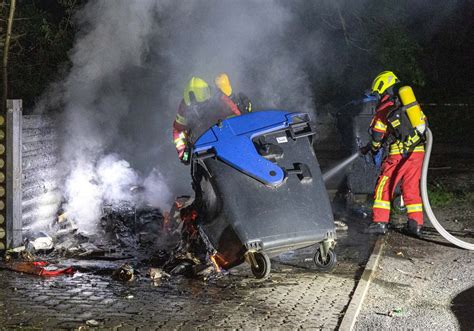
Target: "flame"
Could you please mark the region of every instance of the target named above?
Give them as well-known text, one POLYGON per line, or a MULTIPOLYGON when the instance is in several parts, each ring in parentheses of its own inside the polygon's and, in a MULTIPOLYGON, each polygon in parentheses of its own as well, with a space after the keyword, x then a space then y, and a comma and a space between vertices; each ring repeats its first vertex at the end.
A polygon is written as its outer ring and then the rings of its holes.
POLYGON ((60 223, 61 223, 67 220, 67 212, 65 212, 63 213, 57 217, 57 222, 60 223))
POLYGON ((169 232, 171 229, 171 216, 169 212, 164 212, 163 215, 163 226, 162 224, 163 229, 165 232, 169 232))
POLYGON ((175 201, 175 205, 176 209, 181 209, 184 205, 184 203, 180 201, 176 200, 175 201))
POLYGON ((216 260, 216 254, 214 254, 210 256, 210 259, 213 264, 214 267, 216 272, 220 273, 222 270, 220 266, 218 264, 216 260))

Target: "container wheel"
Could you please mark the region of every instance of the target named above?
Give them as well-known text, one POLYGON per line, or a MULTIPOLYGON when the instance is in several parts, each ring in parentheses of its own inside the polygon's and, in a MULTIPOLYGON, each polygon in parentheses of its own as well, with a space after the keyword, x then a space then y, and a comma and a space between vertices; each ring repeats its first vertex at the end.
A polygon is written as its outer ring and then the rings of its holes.
POLYGON ((317 250, 314 256, 313 261, 317 269, 322 272, 329 272, 333 270, 336 265, 337 261, 336 253, 335 253, 333 249, 328 250, 328 252, 326 257, 324 260, 321 251, 321 249, 317 249, 317 250))
POLYGON ((269 257, 264 253, 258 253, 258 252, 253 254, 253 257, 251 265, 251 270, 256 279, 263 279, 268 277, 270 273, 271 269, 271 263, 269 257))

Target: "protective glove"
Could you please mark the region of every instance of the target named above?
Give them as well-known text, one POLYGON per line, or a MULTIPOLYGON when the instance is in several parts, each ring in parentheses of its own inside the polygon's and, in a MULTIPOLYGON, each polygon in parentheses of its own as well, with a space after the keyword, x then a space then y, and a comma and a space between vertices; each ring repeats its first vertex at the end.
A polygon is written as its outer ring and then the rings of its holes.
POLYGON ((378 170, 381 166, 383 159, 384 152, 384 148, 382 146, 377 152, 373 153, 373 159, 375 167, 378 170))
POLYGON ((180 159, 180 160, 183 164, 188 165, 190 162, 190 153, 189 149, 185 149, 181 158, 180 159))
POLYGON ((370 143, 365 146, 359 148, 360 153, 365 156, 367 154, 371 151, 371 148, 370 143))
POLYGON ((190 162, 190 147, 186 144, 182 146, 178 149, 177 147, 178 157, 183 164, 188 165, 190 162))
POLYGON ((241 92, 241 93, 238 94, 238 98, 239 102, 238 106, 239 110, 243 113, 248 113, 252 112, 252 104, 250 100, 246 95, 241 92))

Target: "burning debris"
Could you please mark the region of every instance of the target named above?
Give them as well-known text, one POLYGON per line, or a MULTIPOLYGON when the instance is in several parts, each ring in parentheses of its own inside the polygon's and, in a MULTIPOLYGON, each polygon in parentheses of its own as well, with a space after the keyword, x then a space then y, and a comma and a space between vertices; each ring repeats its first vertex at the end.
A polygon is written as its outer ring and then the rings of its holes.
MULTIPOLYGON (((182 275, 187 277, 206 276, 214 269, 208 257, 207 252, 194 223, 198 216, 191 204, 192 200, 189 196, 177 198, 170 212, 165 213, 158 209, 142 203, 140 205, 123 202, 119 204, 102 206, 102 215, 98 223, 98 230, 92 233, 80 231, 74 219, 67 213, 60 211, 47 230, 38 232, 28 231, 24 233, 24 245, 9 251, 4 263, 0 267, 11 270, 43 276, 54 276, 74 273, 74 269, 70 267, 64 268, 54 267, 54 261, 72 261, 91 260, 126 261, 110 273, 112 279, 125 282, 134 281, 140 273, 138 269, 146 267, 149 272, 145 272, 157 285, 171 276, 182 275)), ((135 194, 143 192, 142 188, 134 187, 135 194)))
POLYGON ((112 273, 112 277, 114 280, 123 281, 133 281, 135 278, 134 274, 134 270, 132 266, 128 264, 123 264, 120 268, 116 270, 112 273))

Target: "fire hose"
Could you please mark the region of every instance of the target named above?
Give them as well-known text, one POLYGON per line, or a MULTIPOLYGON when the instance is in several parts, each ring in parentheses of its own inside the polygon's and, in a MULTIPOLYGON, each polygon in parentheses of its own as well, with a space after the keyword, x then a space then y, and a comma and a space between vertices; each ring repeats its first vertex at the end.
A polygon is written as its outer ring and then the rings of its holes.
POLYGON ((421 194, 424 207, 426 213, 430 221, 435 228, 440 234, 442 236, 451 243, 459 247, 469 250, 474 250, 474 244, 463 241, 455 237, 448 232, 444 228, 438 221, 431 208, 428 196, 427 183, 427 177, 428 169, 430 158, 432 148, 433 138, 431 131, 426 127, 426 141, 425 154, 423 162, 422 172, 421 179, 421 194))

